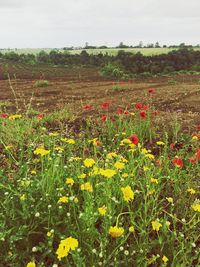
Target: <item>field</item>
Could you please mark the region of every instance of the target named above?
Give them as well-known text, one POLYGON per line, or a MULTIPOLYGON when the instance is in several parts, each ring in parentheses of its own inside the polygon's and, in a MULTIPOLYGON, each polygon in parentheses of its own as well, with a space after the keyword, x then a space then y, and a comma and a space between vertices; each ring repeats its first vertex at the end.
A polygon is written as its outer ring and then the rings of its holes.
MULTIPOLYGON (((127 52, 135 53, 139 52, 143 54, 145 56, 157 55, 162 54, 166 54, 170 52, 170 51, 177 50, 174 48, 125 48, 121 49, 117 48, 110 48, 106 49, 87 49, 87 52, 90 54, 97 54, 101 53, 104 54, 108 53, 108 55, 115 55, 117 54, 119 50, 123 50, 127 52)), ((20 54, 24 53, 26 54, 30 53, 31 54, 37 54, 41 51, 43 50, 48 53, 53 49, 49 48, 39 49, 34 49, 28 48, 26 49, 5 49, 0 51, 0 52, 4 53, 13 51, 20 54)), ((78 54, 83 50, 79 49, 74 49, 76 50, 69 50, 68 52, 71 54, 78 54)), ((61 49, 55 49, 63 52, 65 50, 61 49)), ((200 50, 200 48, 194 48, 194 50, 200 50)))
POLYGON ((199 192, 200 166, 200 75, 185 75, 156 77, 126 81, 117 81, 100 77, 98 68, 77 68, 44 66, 30 66, 5 62, 0 62, 0 186, 0 201, 1 205, 0 220, 0 266, 17 267, 76 266, 81 267, 106 266, 166 266, 181 267, 200 266, 200 196, 199 192))

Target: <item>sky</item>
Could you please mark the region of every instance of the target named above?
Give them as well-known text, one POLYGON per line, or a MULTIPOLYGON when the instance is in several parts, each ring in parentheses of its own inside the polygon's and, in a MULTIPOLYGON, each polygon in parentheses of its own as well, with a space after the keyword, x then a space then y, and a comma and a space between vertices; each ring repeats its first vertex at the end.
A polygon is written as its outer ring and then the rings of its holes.
POLYGON ((100 45, 115 46, 122 42, 129 45, 137 45, 141 40, 145 44, 158 42, 161 44, 179 44, 183 42, 187 44, 200 44, 200 0, 0 0, 0 48, 56 48, 75 46, 84 46, 87 41, 91 45, 100 45))

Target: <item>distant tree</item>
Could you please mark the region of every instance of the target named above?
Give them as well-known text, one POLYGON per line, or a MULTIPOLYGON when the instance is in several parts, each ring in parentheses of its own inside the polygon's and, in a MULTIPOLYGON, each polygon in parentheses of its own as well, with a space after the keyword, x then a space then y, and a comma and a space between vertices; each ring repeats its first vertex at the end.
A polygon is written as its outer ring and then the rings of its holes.
POLYGON ((41 50, 37 56, 37 58, 38 62, 43 63, 49 63, 49 54, 43 50, 42 51, 41 50))
POLYGON ((143 47, 143 43, 144 42, 140 41, 138 47, 141 48, 143 47))
POLYGON ((160 48, 159 42, 156 42, 155 44, 155 48, 160 48))

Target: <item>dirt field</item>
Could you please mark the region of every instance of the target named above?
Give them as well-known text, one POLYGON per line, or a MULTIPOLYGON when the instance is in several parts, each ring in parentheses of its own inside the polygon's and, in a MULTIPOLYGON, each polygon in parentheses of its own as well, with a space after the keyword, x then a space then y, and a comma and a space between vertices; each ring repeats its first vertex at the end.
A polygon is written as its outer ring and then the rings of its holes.
POLYGON ((104 101, 112 101, 112 111, 116 112, 117 108, 121 107, 129 109, 137 102, 147 103, 151 101, 156 109, 164 120, 170 120, 171 116, 178 116, 185 125, 192 125, 200 122, 200 76, 186 76, 164 77, 144 79, 137 79, 126 82, 107 81, 98 76, 98 69, 79 69, 81 68, 72 69, 68 68, 38 67, 10 65, 0 64, 1 72, 1 76, 5 80, 0 80, 0 108, 5 111, 5 105, 8 111, 14 110, 16 105, 15 99, 11 87, 12 86, 16 94, 20 108, 24 109, 30 102, 33 109, 42 112, 49 112, 65 106, 70 106, 76 114, 83 115, 82 106, 89 103, 94 105, 98 105, 104 101), (48 79, 51 84, 47 87, 36 87, 35 82, 39 79, 48 79), (151 100, 147 96, 147 89, 151 87, 155 88, 155 92, 151 96, 151 100), (11 80, 11 85, 5 78, 6 72, 10 74, 11 80), (113 88, 117 86, 117 90, 113 88))

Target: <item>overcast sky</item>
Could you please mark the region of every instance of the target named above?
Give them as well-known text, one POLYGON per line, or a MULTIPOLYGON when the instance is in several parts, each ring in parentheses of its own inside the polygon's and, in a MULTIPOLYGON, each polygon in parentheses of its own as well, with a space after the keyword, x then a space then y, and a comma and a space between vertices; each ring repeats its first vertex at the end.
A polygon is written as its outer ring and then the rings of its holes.
POLYGON ((126 44, 135 45, 142 41, 146 44, 158 41, 162 44, 178 44, 182 42, 190 44, 200 44, 200 0, 0 0, 0 48, 16 48, 36 47, 43 48, 48 47, 83 46, 87 42, 92 45, 118 45, 121 40, 126 44))

